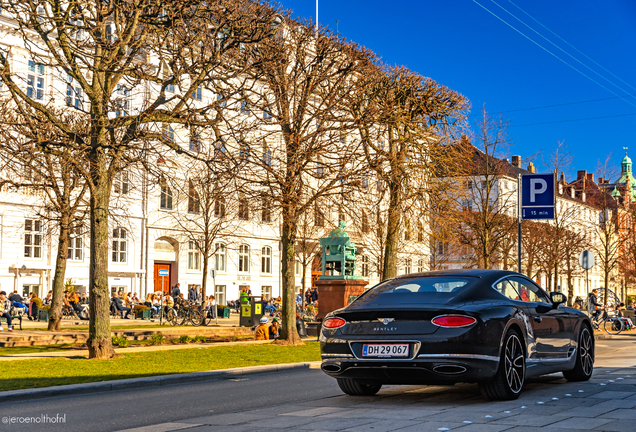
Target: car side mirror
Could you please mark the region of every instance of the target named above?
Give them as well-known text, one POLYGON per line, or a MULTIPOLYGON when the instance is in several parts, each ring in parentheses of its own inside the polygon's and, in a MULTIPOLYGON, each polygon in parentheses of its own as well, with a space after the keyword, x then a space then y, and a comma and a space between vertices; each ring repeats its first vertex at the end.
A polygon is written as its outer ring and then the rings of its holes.
POLYGON ((567 301, 567 296, 559 292, 551 292, 550 295, 551 300, 554 306, 556 307, 560 304, 566 303, 567 301))

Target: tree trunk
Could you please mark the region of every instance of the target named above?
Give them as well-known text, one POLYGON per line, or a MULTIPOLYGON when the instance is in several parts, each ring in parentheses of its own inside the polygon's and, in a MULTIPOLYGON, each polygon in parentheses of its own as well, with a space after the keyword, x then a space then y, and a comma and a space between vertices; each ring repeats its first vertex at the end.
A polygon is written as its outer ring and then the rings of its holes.
POLYGON ((558 262, 555 261, 554 270, 555 274, 554 281, 554 291, 558 291, 561 292, 561 290, 559 284, 559 277, 558 262))
POLYGON ((64 282, 67 262, 70 232, 70 223, 71 217, 67 214, 62 214, 60 219, 59 228, 58 247, 55 271, 52 283, 52 300, 49 314, 48 331, 60 331, 62 316, 63 301, 65 281, 64 282))
POLYGON ((201 302, 205 301, 206 296, 208 268, 208 262, 207 253, 204 253, 202 257, 203 261, 203 274, 202 279, 201 298, 202 296, 201 302))
MULTIPOLYGON (((608 304, 609 290, 609 271, 605 270, 604 273, 604 305, 606 308, 608 304)), ((607 268, 609 266, 606 266, 606 270, 607 268)))
POLYGON ((306 280, 305 282, 306 274, 306 267, 305 262, 308 260, 303 260, 302 263, 302 268, 301 287, 302 305, 303 311, 305 307, 305 300, 306 280))
POLYGON ((296 329, 296 312, 295 289, 294 263, 295 259, 295 244, 297 227, 296 223, 295 216, 291 211, 288 203, 283 204, 282 250, 282 280, 283 290, 281 338, 293 345, 299 345, 303 343, 296 329))
POLYGON ((400 230, 402 214, 401 207, 401 193, 399 184, 394 181, 391 185, 391 189, 387 225, 387 232, 385 244, 384 263, 383 267, 382 280, 394 278, 398 275, 397 267, 398 257, 398 248, 400 240, 400 230))
MULTIPOLYGON (((109 210, 110 184, 105 166, 104 154, 91 154, 91 174, 93 185, 91 192, 90 203, 91 240, 90 249, 90 294, 89 305, 90 309, 89 332, 89 337, 86 343, 89 351, 89 358, 105 359, 113 357, 114 353, 111 340, 110 319, 110 299, 108 283, 109 243, 109 210)), ((132 258, 128 249, 129 257, 132 258)))

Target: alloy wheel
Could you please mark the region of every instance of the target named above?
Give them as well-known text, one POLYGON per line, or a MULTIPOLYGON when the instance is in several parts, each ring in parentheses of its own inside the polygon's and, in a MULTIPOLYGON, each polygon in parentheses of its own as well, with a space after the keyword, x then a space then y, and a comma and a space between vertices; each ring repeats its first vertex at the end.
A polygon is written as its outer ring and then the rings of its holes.
POLYGON ((513 333, 506 342, 504 358, 505 362, 505 373, 508 386, 511 391, 516 394, 522 390, 525 374, 525 362, 524 355, 521 343, 518 337, 513 333))
POLYGON ((583 328, 580 338, 580 342, 579 347, 581 364, 583 371, 588 376, 592 374, 593 366, 593 348, 592 339, 589 331, 587 328, 583 328))

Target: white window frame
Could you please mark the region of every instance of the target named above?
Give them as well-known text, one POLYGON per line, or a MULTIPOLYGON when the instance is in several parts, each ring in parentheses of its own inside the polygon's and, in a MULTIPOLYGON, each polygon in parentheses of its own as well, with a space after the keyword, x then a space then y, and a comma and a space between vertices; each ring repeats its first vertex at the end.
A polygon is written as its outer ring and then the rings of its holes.
POLYGON ((272 299, 272 286, 261 286, 261 296, 263 300, 268 300, 272 299))
POLYGON ((261 261, 261 274, 272 274, 272 250, 270 246, 265 246, 262 248, 261 261))
POLYGON ((412 273, 412 261, 410 258, 405 260, 404 269, 404 274, 406 274, 407 275, 412 273))
POLYGON ((25 218, 24 241, 24 258, 42 259, 42 242, 43 238, 42 233, 42 221, 38 219, 25 218))
POLYGON ((68 248, 68 252, 67 259, 73 261, 83 261, 83 248, 84 244, 83 240, 83 236, 81 235, 82 229, 81 227, 75 227, 71 232, 68 248))
POLYGON ((227 266, 227 246, 223 243, 215 243, 215 270, 218 272, 226 272, 227 266))
POLYGON ((162 180, 160 183, 160 204, 159 208, 162 210, 173 210, 173 194, 171 189, 166 180, 162 180))
POLYGON ((127 263, 128 251, 128 234, 126 229, 118 227, 113 230, 113 235, 111 257, 111 262, 123 264, 127 263))
POLYGON ((225 306, 227 305, 226 298, 226 285, 215 285, 214 293, 215 301, 217 306, 225 306))
POLYGON ((129 173, 126 171, 122 171, 117 173, 114 180, 113 185, 113 192, 117 194, 124 195, 128 195, 130 188, 129 173))
POLYGON ((201 254, 199 250, 195 241, 191 240, 187 242, 188 252, 188 270, 201 271, 201 254))
POLYGON ((238 251, 238 273, 249 273, 250 269, 250 246, 245 244, 241 244, 243 245, 239 245, 238 251))
POLYGON ((45 95, 46 79, 46 69, 45 65, 37 63, 37 64, 32 60, 28 60, 27 86, 26 91, 27 97, 37 100, 43 100, 45 95))
POLYGON ((66 95, 66 105, 70 107, 74 107, 80 110, 83 110, 83 94, 81 86, 79 86, 71 75, 67 75, 66 86, 67 84, 66 95))

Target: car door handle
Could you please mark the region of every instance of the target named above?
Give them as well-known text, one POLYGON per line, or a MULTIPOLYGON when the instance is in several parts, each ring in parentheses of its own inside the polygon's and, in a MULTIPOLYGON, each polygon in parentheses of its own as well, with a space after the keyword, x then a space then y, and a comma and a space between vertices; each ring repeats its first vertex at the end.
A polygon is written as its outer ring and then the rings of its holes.
POLYGON ((538 316, 536 316, 535 315, 534 320, 539 323, 542 321, 542 317, 538 316))

